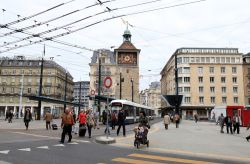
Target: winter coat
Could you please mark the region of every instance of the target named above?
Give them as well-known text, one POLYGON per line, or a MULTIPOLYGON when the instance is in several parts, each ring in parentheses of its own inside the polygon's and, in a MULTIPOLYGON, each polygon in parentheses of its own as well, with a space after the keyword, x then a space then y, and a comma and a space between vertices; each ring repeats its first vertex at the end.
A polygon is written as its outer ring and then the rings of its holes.
POLYGON ((169 115, 165 115, 164 118, 164 124, 170 124, 171 120, 170 122, 170 116, 169 115))

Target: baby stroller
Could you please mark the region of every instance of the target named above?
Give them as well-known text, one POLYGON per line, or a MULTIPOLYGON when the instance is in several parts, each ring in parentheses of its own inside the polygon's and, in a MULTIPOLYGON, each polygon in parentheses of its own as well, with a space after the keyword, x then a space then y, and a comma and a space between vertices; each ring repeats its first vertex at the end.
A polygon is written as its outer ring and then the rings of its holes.
POLYGON ((139 124, 138 128, 136 128, 134 129, 135 133, 135 135, 134 146, 138 148, 139 150, 139 146, 142 145, 140 144, 147 145, 148 148, 149 146, 149 140, 147 139, 148 129, 148 128, 144 126, 140 126, 139 124))

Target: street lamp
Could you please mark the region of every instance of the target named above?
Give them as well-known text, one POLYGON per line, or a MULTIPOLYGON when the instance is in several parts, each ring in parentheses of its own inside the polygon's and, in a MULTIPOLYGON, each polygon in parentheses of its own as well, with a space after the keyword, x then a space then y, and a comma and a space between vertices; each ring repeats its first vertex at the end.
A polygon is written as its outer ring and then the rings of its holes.
POLYGON ((132 98, 132 102, 134 102, 134 81, 132 77, 131 80, 131 88, 132 98))

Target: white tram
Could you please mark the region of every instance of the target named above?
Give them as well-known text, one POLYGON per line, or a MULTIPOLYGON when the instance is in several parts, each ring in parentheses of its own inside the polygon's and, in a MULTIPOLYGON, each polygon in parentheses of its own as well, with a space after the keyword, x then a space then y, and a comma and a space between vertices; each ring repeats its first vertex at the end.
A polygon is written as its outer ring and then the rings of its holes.
POLYGON ((138 122, 139 118, 139 112, 141 111, 145 111, 146 115, 149 119, 153 119, 153 118, 155 114, 155 110, 153 108, 143 105, 126 100, 114 100, 110 103, 112 112, 115 111, 118 113, 122 108, 125 112, 126 118, 126 122, 127 124, 131 124, 137 122, 138 122))

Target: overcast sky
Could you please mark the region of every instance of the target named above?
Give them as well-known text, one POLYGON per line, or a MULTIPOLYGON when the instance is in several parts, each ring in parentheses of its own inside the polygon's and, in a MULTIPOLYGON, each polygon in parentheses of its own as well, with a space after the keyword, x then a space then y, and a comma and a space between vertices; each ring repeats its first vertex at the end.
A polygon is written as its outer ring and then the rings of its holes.
MULTIPOLYGON (((40 36, 43 37, 51 37, 78 29, 83 28, 82 30, 55 39, 56 41, 93 49, 105 48, 110 49, 113 45, 116 48, 120 46, 123 40, 122 35, 126 27, 123 21, 128 21, 130 25, 129 28, 132 34, 132 43, 139 49, 141 49, 140 58, 140 89, 146 89, 151 82, 160 80, 160 72, 169 58, 177 48, 186 47, 228 47, 239 48, 239 52, 246 53, 250 52, 250 12, 249 8, 250 4, 250 0, 205 0, 199 2, 195 0, 108 0, 102 0, 102 2, 113 1, 102 5, 98 5, 83 9, 98 2, 93 0, 0 0, 0 24, 5 24, 37 13, 48 9, 62 3, 68 3, 47 12, 22 22, 10 25, 11 29, 17 29, 37 24, 63 15, 79 9, 79 11, 59 19, 31 29, 24 31, 29 34, 34 34, 56 28, 90 16, 92 17, 71 25, 40 36), (164 9, 116 18, 93 25, 90 25, 99 21, 114 17, 159 8, 164 8, 164 9), (107 10, 108 7, 112 11, 93 16, 96 14, 107 10), (131 7, 137 3, 138 6, 131 7), (191 2, 197 3, 187 4, 191 2)), ((4 53, 0 53, 0 57, 6 56, 23 55, 30 57, 37 57, 42 55, 44 43, 46 46, 46 58, 54 57, 54 60, 66 68, 74 77, 74 81, 83 80, 89 80, 89 63, 93 52, 86 50, 72 47, 50 41, 46 41, 41 44, 36 44, 12 50, 4 53)), ((0 52, 9 48, 40 40, 42 38, 33 38, 3 47, 4 42, 9 42, 21 39, 31 35, 21 33, 17 33, 3 37, 3 34, 13 31, 9 29, 0 29, 0 52)))

